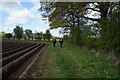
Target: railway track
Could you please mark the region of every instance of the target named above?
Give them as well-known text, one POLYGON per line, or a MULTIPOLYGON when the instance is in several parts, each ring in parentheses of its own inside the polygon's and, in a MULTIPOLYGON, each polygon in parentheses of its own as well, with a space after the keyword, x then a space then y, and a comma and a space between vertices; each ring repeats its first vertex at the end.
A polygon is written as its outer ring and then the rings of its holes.
MULTIPOLYGON (((43 52, 44 48, 47 45, 44 43, 35 42, 15 41, 6 41, 4 49, 2 52, 1 54, 0 52, 0 56, 2 56, 1 60, 0 58, 0 63, 2 63, 2 66, 0 68, 0 72, 3 72, 1 73, 2 75, 2 79, 6 79, 5 80, 12 78, 18 78, 24 76, 23 73, 25 73, 26 70, 29 65, 31 65, 31 62, 33 65, 33 61, 37 59, 37 55, 38 56, 43 52), (14 46, 12 46, 8 49, 6 48, 9 48, 5 46, 9 45, 9 47, 11 43, 13 45, 14 43, 14 46), (15 43, 17 44, 15 48, 15 43), (22 45, 25 44, 24 46, 22 45)), ((4 45, 5 40, 3 43, 4 45)))

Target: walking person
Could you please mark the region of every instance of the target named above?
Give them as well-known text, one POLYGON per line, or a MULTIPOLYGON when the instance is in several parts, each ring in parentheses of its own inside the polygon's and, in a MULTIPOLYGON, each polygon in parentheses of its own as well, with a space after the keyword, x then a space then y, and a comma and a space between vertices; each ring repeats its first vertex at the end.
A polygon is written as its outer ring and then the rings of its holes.
POLYGON ((64 42, 62 38, 60 39, 59 40, 60 46, 62 49, 63 45, 63 41, 64 42))
POLYGON ((56 39, 55 38, 51 41, 53 42, 53 47, 55 47, 56 43, 56 39))

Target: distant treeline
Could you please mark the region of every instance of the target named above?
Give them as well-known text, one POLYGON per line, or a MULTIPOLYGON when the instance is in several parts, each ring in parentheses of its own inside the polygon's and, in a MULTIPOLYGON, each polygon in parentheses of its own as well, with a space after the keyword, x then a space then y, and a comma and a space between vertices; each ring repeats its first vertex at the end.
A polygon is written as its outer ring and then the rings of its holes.
POLYGON ((45 33, 44 34, 41 30, 41 32, 37 32, 33 33, 31 29, 29 29, 23 30, 23 28, 18 26, 15 26, 17 27, 13 29, 13 33, 9 33, 1 32, 2 38, 5 39, 12 39, 16 40, 14 39, 22 40, 20 39, 28 40, 32 39, 33 41, 33 39, 38 40, 42 40, 42 39, 50 41, 50 40, 52 37, 51 33, 50 33, 49 29, 45 31, 47 32, 45 33))

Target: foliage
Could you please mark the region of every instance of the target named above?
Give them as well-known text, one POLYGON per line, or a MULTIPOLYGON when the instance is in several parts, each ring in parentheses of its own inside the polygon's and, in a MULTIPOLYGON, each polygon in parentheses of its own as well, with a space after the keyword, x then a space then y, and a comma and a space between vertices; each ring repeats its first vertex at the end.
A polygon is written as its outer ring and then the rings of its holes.
POLYGON ((52 36, 49 30, 50 29, 46 30, 46 34, 45 32, 44 36, 48 41, 50 41, 50 39, 52 36))
POLYGON ((1 37, 4 38, 5 36, 5 32, 3 31, 1 32, 0 33, 1 33, 1 37))
POLYGON ((101 25, 102 28, 100 32, 101 34, 101 44, 105 46, 100 46, 101 48, 106 50, 109 51, 115 51, 115 53, 118 53, 120 50, 120 45, 119 47, 120 41, 120 30, 119 32, 120 26, 119 28, 120 22, 120 14, 119 16, 120 12, 115 13, 117 12, 114 13, 114 14, 109 17, 111 18, 107 18, 105 22, 105 20, 102 20, 107 24, 105 25, 101 25))
POLYGON ((56 2, 42 2, 41 4, 40 11, 43 11, 43 18, 44 18, 48 19, 50 23, 50 27, 51 29, 60 27, 64 29, 64 32, 69 32, 69 34, 67 38, 65 39, 69 39, 66 41, 71 41, 71 42, 79 45, 82 46, 82 45, 87 47, 96 49, 97 50, 102 50, 110 52, 112 51, 115 53, 120 51, 120 47, 118 46, 120 41, 119 40, 119 33, 120 31, 118 31, 119 29, 118 25, 120 25, 119 19, 120 9, 120 2, 90 2, 92 3, 86 2, 87 3, 81 2, 62 3, 56 2), (94 13, 93 16, 96 16, 91 18, 89 15, 92 13, 94 13), (99 16, 96 18, 94 17, 99 16), (93 12, 97 12, 95 13, 93 12))
POLYGON ((25 32, 28 37, 29 40, 31 36, 32 38, 32 30, 28 29, 26 29, 25 32))
POLYGON ((12 38, 12 34, 11 33, 7 33, 6 32, 5 37, 9 39, 10 38, 12 38))
POLYGON ((33 34, 35 35, 34 36, 36 40, 38 40, 42 39, 43 33, 41 32, 37 32, 33 34))
POLYGON ((80 29, 81 28, 77 27, 75 28, 74 29, 72 33, 71 32, 71 37, 70 37, 72 42, 77 44, 80 45, 81 43, 81 38, 80 40, 81 36, 80 32, 81 34, 80 29))
POLYGON ((43 38, 45 41, 46 37, 46 34, 43 34, 43 38))
POLYGON ((13 33, 14 32, 16 38, 20 40, 22 38, 23 34, 23 28, 18 26, 17 25, 15 29, 14 27, 13 33))
POLYGON ((115 61, 115 60, 110 59, 102 56, 96 57, 95 55, 91 54, 88 52, 84 50, 77 46, 72 45, 67 43, 64 43, 64 48, 60 48, 58 43, 57 45, 56 43, 56 48, 53 47, 51 42, 50 44, 49 42, 49 46, 47 50, 43 55, 43 59, 38 70, 38 72, 35 72, 33 75, 33 77, 46 78, 77 78, 117 78, 118 74, 118 67, 115 61))

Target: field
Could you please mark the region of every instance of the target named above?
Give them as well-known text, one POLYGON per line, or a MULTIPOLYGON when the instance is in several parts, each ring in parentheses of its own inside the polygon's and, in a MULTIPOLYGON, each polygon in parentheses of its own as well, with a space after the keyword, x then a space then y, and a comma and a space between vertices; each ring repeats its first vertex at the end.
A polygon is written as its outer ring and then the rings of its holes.
POLYGON ((3 40, 2 43, 2 53, 0 53, 0 56, 2 56, 2 58, 0 58, 0 63, 2 63, 2 66, 0 66, 0 72, 2 69, 2 79, 6 79, 5 80, 9 78, 17 78, 22 77, 20 76, 25 74, 22 74, 26 72, 25 71, 28 67, 29 66, 33 64, 35 59, 36 61, 39 56, 40 56, 44 49, 46 45, 45 43, 36 42, 22 41, 7 40, 3 40))

